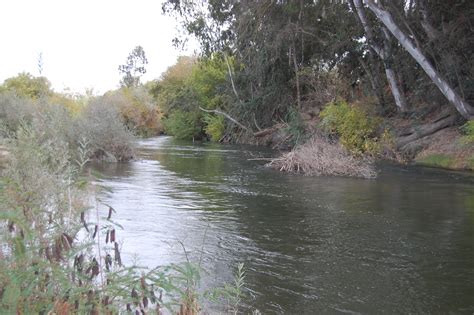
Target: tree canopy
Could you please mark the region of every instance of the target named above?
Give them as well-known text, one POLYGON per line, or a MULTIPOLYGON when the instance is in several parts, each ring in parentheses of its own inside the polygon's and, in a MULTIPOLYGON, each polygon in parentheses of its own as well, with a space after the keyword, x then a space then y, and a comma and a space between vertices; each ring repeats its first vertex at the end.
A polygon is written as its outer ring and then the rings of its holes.
MULTIPOLYGON (((403 0, 387 1, 358 0, 278 1, 250 1, 210 0, 197 3, 193 1, 167 0, 163 6, 163 11, 180 19, 184 31, 198 40, 201 45, 203 57, 209 58, 217 53, 233 61, 226 74, 228 95, 233 98, 233 111, 237 113, 240 119, 255 119, 260 126, 268 126, 286 114, 291 107, 317 106, 331 94, 347 98, 364 97, 375 98, 380 113, 413 111, 417 106, 428 103, 440 106, 450 106, 466 119, 473 119, 474 81, 474 35, 470 30, 474 22, 474 5, 472 1, 403 0)), ((177 44, 186 41, 185 37, 176 38, 177 44)))

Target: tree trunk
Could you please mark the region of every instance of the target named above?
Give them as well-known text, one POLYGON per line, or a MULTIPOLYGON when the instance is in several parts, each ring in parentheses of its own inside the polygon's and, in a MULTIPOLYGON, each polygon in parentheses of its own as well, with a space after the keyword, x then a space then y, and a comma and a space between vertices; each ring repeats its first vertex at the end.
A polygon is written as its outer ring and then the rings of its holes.
POLYGON ((399 84, 397 76, 392 66, 393 62, 393 55, 392 48, 390 42, 390 37, 388 31, 385 27, 382 27, 382 31, 384 36, 384 40, 383 43, 384 47, 382 52, 383 56, 385 70, 388 81, 397 106, 401 112, 405 112, 407 109, 406 100, 404 95, 399 84))
POLYGON ((228 114, 222 111, 216 109, 214 110, 210 110, 199 107, 200 110, 209 113, 213 113, 221 115, 225 117, 237 125, 241 128, 247 131, 252 132, 249 128, 245 126, 235 119, 228 114))
POLYGON ((446 98, 457 110, 463 117, 469 120, 474 119, 474 108, 463 99, 449 84, 431 64, 424 55, 419 48, 417 48, 403 31, 398 27, 390 13, 382 8, 372 0, 365 0, 370 9, 387 28, 398 41, 408 52, 423 69, 425 72, 446 98))
POLYGON ((243 103, 241 99, 240 98, 238 93, 233 79, 232 70, 230 64, 228 60, 228 58, 225 53, 224 55, 224 59, 225 59, 228 70, 228 72, 231 83, 232 88, 235 95, 237 99, 241 104, 243 103))
POLYGON ((390 44, 389 42, 390 38, 384 33, 384 41, 383 48, 375 44, 375 39, 372 27, 369 24, 362 4, 362 0, 353 0, 353 5, 361 23, 363 28, 366 35, 369 46, 383 61, 386 75, 393 96, 397 107, 399 108, 400 112, 405 112, 407 108, 406 101, 404 95, 397 79, 397 76, 395 71, 392 67, 390 59, 392 58, 391 53, 390 44))
POLYGON ((391 68, 386 67, 385 70, 386 76, 388 80, 392 94, 395 100, 395 102, 397 106, 401 112, 405 112, 406 110, 406 102, 403 94, 400 89, 400 88, 395 71, 391 68))
POLYGON ((403 147, 412 142, 422 138, 430 135, 440 130, 448 127, 453 125, 457 120, 456 115, 449 115, 437 120, 433 123, 422 125, 418 127, 412 128, 412 133, 404 136, 397 139, 396 143, 397 149, 403 149, 403 147))
POLYGON ((296 50, 294 42, 293 43, 292 48, 293 46, 292 53, 292 59, 294 68, 296 84, 297 96, 297 105, 300 110, 302 108, 301 101, 300 83, 299 78, 299 73, 297 61, 296 57, 296 50))

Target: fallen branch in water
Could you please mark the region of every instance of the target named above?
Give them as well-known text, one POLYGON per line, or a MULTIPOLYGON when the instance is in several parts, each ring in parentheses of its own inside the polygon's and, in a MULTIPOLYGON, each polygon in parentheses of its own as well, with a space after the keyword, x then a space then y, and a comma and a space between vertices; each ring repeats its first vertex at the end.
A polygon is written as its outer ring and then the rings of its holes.
POLYGON ((258 131, 256 132, 252 132, 252 130, 244 125, 228 114, 222 111, 217 109, 211 110, 205 109, 201 107, 199 107, 200 110, 209 113, 213 113, 224 116, 225 117, 246 131, 252 133, 253 136, 257 138, 259 137, 263 137, 272 133, 279 129, 277 128, 279 127, 275 126, 258 131))

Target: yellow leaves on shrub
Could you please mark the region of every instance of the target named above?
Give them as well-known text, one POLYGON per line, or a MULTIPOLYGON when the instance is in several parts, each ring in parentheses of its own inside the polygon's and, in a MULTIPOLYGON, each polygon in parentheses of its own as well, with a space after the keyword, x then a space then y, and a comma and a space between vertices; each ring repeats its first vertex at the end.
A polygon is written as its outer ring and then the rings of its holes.
POLYGON ((353 154, 367 154, 374 155, 380 153, 381 146, 376 133, 380 123, 379 119, 368 116, 366 112, 354 106, 350 106, 346 101, 336 101, 327 105, 320 115, 322 119, 323 127, 329 132, 338 136, 341 144, 353 154))

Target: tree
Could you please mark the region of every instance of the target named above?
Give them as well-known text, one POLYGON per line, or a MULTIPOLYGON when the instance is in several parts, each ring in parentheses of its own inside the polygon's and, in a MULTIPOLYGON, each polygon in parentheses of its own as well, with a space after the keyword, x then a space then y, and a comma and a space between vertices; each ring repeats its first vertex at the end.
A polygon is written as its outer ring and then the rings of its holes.
POLYGON ((469 120, 474 119, 474 107, 462 98, 459 94, 433 65, 428 59, 420 48, 416 46, 412 40, 400 27, 395 21, 390 12, 379 4, 372 0, 364 0, 370 9, 398 41, 402 47, 406 49, 406 50, 419 65, 446 98, 456 109, 463 117, 469 120))
POLYGON ((119 73, 123 76, 120 82, 121 86, 128 87, 136 87, 140 85, 140 77, 147 72, 146 71, 145 67, 148 63, 145 52, 141 46, 136 46, 129 55, 125 64, 118 67, 119 73))
POLYGON ((50 96, 54 93, 51 89, 51 84, 47 78, 41 76, 37 78, 29 73, 23 72, 14 77, 6 79, 1 87, 1 90, 11 91, 15 93, 20 96, 25 96, 33 99, 37 99, 41 97, 50 96))
POLYGON ((386 28, 381 29, 383 35, 382 44, 378 44, 375 37, 374 32, 372 27, 367 19, 364 9, 362 5, 362 0, 350 0, 354 3, 348 2, 353 6, 362 25, 365 33, 365 36, 371 50, 377 54, 383 62, 387 79, 389 83, 391 91, 397 106, 401 112, 405 112, 407 110, 407 106, 405 98, 399 83, 397 74, 394 69, 392 60, 394 57, 393 51, 391 43, 391 39, 386 28))

